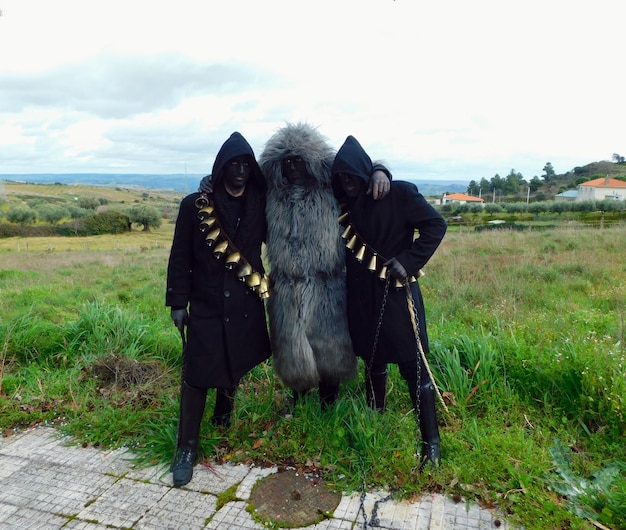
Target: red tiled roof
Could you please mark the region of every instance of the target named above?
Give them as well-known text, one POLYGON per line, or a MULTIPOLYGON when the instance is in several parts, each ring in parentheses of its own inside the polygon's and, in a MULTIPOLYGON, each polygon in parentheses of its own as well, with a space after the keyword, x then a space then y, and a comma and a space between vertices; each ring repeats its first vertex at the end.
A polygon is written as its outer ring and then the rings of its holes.
POLYGON ((459 193, 455 193, 453 194, 448 194, 443 197, 446 199, 455 200, 459 201, 476 202, 484 202, 484 199, 464 194, 459 193))
POLYGON ((580 186, 597 187, 626 187, 626 182, 612 178, 601 177, 593 180, 581 183, 580 186))

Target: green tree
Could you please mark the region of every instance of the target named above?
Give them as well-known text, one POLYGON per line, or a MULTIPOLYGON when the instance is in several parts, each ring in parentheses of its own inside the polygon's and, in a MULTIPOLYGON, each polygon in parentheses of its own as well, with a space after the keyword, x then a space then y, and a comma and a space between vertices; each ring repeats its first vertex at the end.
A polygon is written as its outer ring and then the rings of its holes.
POLYGON ((491 185, 489 181, 485 178, 483 177, 480 182, 480 189, 482 193, 483 194, 491 190, 491 185))
POLYGON ((507 176, 503 185, 503 189, 504 193, 509 194, 516 194, 519 192, 521 185, 525 182, 521 173, 517 172, 512 168, 510 172, 507 176))
POLYGON ((501 213, 503 210, 500 204, 494 203, 489 203, 485 205, 485 211, 490 214, 492 214, 501 213))
POLYGON ((161 216, 158 210, 151 206, 143 204, 134 205, 130 210, 129 215, 131 222, 143 225, 143 231, 149 232, 152 227, 157 228, 161 226, 161 216))
POLYGON ((37 214, 39 219, 48 223, 55 224, 62 220, 62 219, 70 216, 69 211, 65 208, 61 206, 53 204, 42 204, 37 207, 37 214))
POLYGON ((91 210, 96 210, 101 203, 95 198, 91 197, 80 197, 77 201, 78 207, 91 210))
POLYGON ((541 180, 538 176, 534 176, 530 181, 529 184, 531 192, 535 192, 540 188, 543 186, 543 182, 541 180))
POLYGON ((479 195, 480 191, 480 186, 475 180, 471 180, 467 188, 467 189, 466 193, 470 195, 477 196, 479 195))
POLYGON ((544 173, 542 176, 545 181, 546 182, 548 182, 553 181, 556 175, 555 171, 551 163, 547 162, 543 169, 544 173))
POLYGON ((70 218, 73 219, 77 219, 85 217, 93 214, 93 211, 88 209, 77 207, 79 206, 70 205, 68 208, 70 218))
POLYGON ((22 205, 14 205, 7 211, 6 216, 7 221, 18 224, 25 225, 34 223, 37 217, 36 212, 28 206, 22 205))

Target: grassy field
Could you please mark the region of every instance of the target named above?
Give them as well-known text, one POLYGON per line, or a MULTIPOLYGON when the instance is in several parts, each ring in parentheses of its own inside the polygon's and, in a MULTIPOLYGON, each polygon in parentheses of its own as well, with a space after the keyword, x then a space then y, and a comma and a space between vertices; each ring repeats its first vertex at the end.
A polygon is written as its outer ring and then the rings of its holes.
MULTIPOLYGON (((405 386, 394 366, 391 370, 387 412, 382 416, 366 408, 361 378, 344 386, 337 406, 323 413, 314 394, 306 398, 291 419, 280 415, 290 396, 275 377, 270 363, 256 367, 244 380, 237 396, 234 425, 226 432, 203 425, 202 454, 218 461, 250 461, 318 469, 332 485, 345 491, 359 491, 364 482, 368 488, 386 488, 407 499, 427 491, 439 491, 501 509, 509 520, 531 529, 592 529, 598 523, 614 529, 626 527, 626 382, 625 345, 626 292, 625 225, 608 228, 562 228, 540 231, 476 231, 452 228, 420 281, 426 303, 432 354, 430 364, 450 412, 439 407, 444 467, 424 476, 416 472, 417 427, 405 386)), ((75 436, 78 443, 133 447, 143 464, 171 460, 175 438, 181 357, 180 339, 164 305, 165 272, 174 225, 165 221, 157 231, 88 238, 0 238, 0 428, 6 434, 29 425, 47 423, 75 436)))

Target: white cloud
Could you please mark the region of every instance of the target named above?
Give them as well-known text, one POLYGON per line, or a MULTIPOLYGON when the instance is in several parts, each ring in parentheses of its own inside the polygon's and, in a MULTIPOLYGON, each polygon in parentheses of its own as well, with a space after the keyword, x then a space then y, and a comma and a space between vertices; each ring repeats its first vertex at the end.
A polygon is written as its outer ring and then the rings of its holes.
POLYGON ((80 0, 0 0, 0 50, 0 173, 59 172, 135 172, 139 173, 208 172, 221 144, 233 130, 240 130, 259 154, 266 139, 286 121, 311 121, 338 147, 349 133, 357 137, 375 159, 385 159, 397 178, 481 179, 515 170, 529 178, 540 173, 548 160, 559 173, 625 150, 621 128, 625 115, 619 75, 623 61, 621 38, 622 5, 618 0, 574 3, 561 0, 520 2, 447 0, 428 2, 413 0, 266 0, 233 0, 226 2, 117 0, 85 2, 80 0))

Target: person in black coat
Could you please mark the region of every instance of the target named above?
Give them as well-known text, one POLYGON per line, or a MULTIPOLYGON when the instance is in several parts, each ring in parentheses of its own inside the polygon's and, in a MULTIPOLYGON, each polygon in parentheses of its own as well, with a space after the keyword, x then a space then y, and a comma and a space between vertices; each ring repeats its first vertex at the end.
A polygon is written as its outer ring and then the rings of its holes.
POLYGON ((442 241, 447 229, 444 219, 425 199, 413 183, 393 180, 389 194, 383 201, 374 201, 365 191, 373 162, 354 136, 348 136, 335 158, 332 169, 334 191, 338 199, 344 203, 344 237, 350 250, 346 251, 348 321, 354 352, 364 360, 367 404, 376 409, 384 411, 387 379, 387 363, 397 363, 402 377, 406 380, 413 405, 418 415, 423 444, 421 469, 427 464, 434 468, 440 464, 440 439, 435 407, 435 388, 419 351, 417 336, 426 355, 429 351, 424 305, 417 278, 442 241), (417 330, 412 321, 406 285, 410 285, 410 292, 417 315, 417 330), (416 229, 420 237, 414 239, 416 229))
POLYGON ((183 339, 184 347, 179 426, 176 456, 172 469, 174 486, 182 486, 191 480, 198 447, 200 429, 208 388, 217 388, 212 421, 215 425, 229 427, 235 392, 241 378, 255 366, 270 358, 270 346, 265 314, 264 300, 268 295, 268 282, 261 259, 261 247, 266 235, 265 207, 266 185, 250 145, 240 133, 234 132, 218 152, 213 166, 211 193, 192 193, 182 200, 176 224, 167 272, 166 305, 171 308, 171 316, 183 339))

